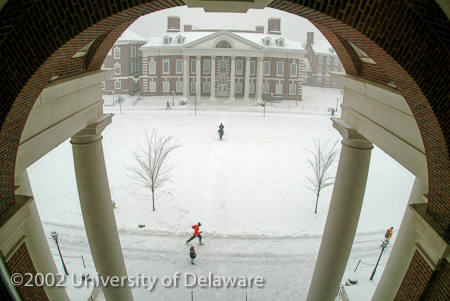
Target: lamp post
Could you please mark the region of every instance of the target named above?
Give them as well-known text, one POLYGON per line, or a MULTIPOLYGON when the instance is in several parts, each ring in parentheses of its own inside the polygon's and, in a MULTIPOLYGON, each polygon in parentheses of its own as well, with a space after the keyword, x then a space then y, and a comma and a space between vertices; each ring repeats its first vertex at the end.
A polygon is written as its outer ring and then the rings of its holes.
POLYGON ((337 113, 338 109, 339 98, 337 98, 336 106, 336 110, 335 110, 337 113))
POLYGON ((115 93, 116 92, 112 91, 113 105, 114 107, 115 105, 115 101, 114 97, 115 93))
POLYGON ((118 102, 119 100, 120 114, 122 114, 121 102, 121 98, 119 95, 118 102))
POLYGON ((66 275, 69 275, 61 253, 58 241, 58 233, 55 231, 54 230, 51 234, 52 238, 54 239, 57 246, 62 263, 64 271, 66 275))
POLYGON ((172 90, 173 100, 172 106, 174 106, 174 100, 175 92, 173 91, 172 90))
POLYGON ((374 276, 376 272, 376 270, 380 260, 385 248, 385 246, 383 246, 377 262, 373 271, 371 275, 370 280, 372 281, 374 276))

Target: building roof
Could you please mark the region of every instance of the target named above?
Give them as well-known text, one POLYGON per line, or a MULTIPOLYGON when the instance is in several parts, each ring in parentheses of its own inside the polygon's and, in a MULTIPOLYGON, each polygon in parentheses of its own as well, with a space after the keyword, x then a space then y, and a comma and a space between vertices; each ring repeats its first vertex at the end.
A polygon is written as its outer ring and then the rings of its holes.
POLYGON ((313 50, 316 55, 320 55, 337 56, 337 55, 331 45, 327 40, 314 40, 314 43, 311 45, 313 50))
POLYGON ((132 31, 128 29, 127 28, 117 40, 115 44, 116 45, 135 44, 144 44, 148 41, 146 39, 132 31))
POLYGON ((205 40, 211 37, 223 34, 229 36, 234 36, 245 40, 264 50, 274 49, 285 50, 305 51, 301 42, 291 40, 281 35, 275 34, 256 33, 248 32, 234 32, 227 30, 221 31, 204 31, 182 32, 168 32, 163 35, 149 38, 146 44, 141 47, 141 50, 159 48, 184 48, 185 45, 191 44, 201 39, 205 40), (177 36, 181 36, 185 38, 184 43, 178 45, 176 38, 177 36), (270 46, 266 45, 262 40, 270 37, 271 41, 270 46), (283 40, 285 46, 278 46, 276 42, 279 38, 283 40), (170 37, 171 39, 170 44, 164 44, 164 37, 170 37))

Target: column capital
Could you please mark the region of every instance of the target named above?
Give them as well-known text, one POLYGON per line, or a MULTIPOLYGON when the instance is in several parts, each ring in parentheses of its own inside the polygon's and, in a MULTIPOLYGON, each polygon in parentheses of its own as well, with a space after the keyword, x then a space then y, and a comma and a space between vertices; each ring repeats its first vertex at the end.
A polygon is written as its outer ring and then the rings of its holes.
POLYGON ((333 123, 333 127, 339 132, 344 139, 343 142, 349 146, 354 147, 365 149, 372 149, 373 147, 372 142, 368 140, 357 131, 349 125, 339 118, 331 118, 333 123))
POLYGON ((234 60, 236 59, 236 55, 230 55, 231 59, 234 60))
POLYGON ((72 135, 71 144, 80 144, 92 142, 97 140, 102 132, 112 121, 113 114, 105 114, 98 119, 94 123, 90 124, 80 131, 73 136, 72 135))

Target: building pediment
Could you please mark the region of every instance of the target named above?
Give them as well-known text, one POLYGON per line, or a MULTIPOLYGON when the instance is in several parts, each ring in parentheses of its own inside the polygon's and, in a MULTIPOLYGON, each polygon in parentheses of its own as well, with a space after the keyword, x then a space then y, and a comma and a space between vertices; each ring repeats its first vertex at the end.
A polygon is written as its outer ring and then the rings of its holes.
POLYGON ((254 50, 263 50, 263 47, 249 40, 228 31, 220 31, 199 39, 185 45, 185 49, 223 49, 254 50))

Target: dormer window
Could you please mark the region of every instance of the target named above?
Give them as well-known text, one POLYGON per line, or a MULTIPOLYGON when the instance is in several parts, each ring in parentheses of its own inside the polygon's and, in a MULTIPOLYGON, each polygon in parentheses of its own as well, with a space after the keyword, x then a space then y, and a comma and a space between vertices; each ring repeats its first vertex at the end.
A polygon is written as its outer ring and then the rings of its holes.
POLYGON ((263 44, 266 46, 270 46, 271 44, 271 38, 269 37, 267 37, 263 39, 263 44))
POLYGON ((333 48, 329 48, 330 53, 334 53, 334 49, 333 48))
POLYGON ((165 36, 163 37, 164 45, 169 45, 171 41, 172 38, 168 36, 165 36))
POLYGON ((179 34, 176 38, 176 43, 179 44, 183 44, 184 42, 185 37, 184 37, 180 35, 179 34))
POLYGON ((282 38, 280 38, 276 40, 277 46, 282 47, 284 47, 284 39, 282 38))

